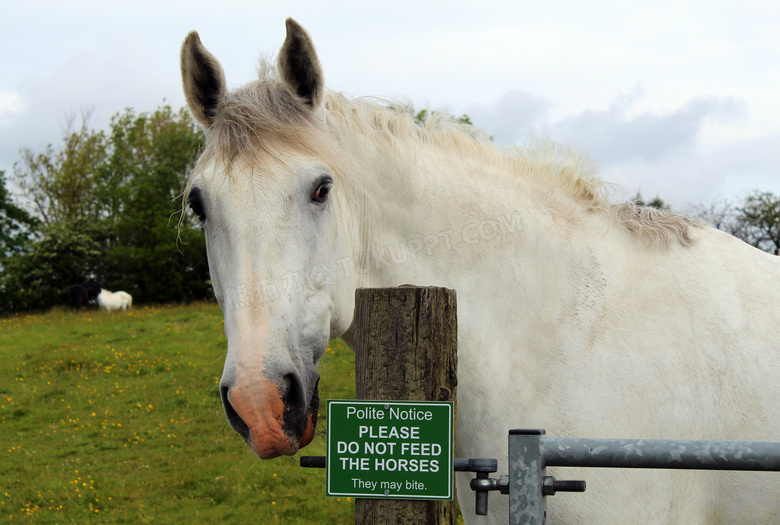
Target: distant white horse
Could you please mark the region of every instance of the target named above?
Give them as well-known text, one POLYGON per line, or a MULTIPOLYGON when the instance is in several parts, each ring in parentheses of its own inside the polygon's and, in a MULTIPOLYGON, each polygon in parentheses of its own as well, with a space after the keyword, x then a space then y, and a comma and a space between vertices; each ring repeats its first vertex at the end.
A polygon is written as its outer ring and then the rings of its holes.
POLYGON ((99 306, 107 311, 126 310, 132 307, 132 297, 130 294, 123 291, 111 292, 102 288, 97 297, 97 301, 99 306))
MULTIPOLYGON (((546 144, 501 151, 481 131, 434 113, 420 125, 409 110, 325 91, 320 65, 308 34, 291 19, 276 69, 263 64, 259 80, 229 92, 221 65, 191 32, 181 50, 185 94, 194 116, 207 128, 207 144, 189 179, 186 195, 205 232, 212 283, 224 315, 228 348, 220 389, 227 419, 262 459, 296 452, 314 438, 318 403, 316 365, 331 338, 350 334, 356 288, 413 284, 443 286, 457 290, 459 339, 457 457, 498 457, 500 474, 507 473, 507 430, 514 428, 545 428, 550 436, 572 437, 778 440, 780 436, 780 259, 757 250, 731 236, 663 211, 607 203, 590 165, 560 146, 546 144)), ((588 480, 587 493, 555 496, 548 503, 550 523, 605 524, 780 523, 780 475, 761 473, 550 469, 555 476, 588 480)), ((493 498, 488 518, 476 517, 467 475, 458 474, 458 499, 468 523, 507 523, 507 504, 493 498)))

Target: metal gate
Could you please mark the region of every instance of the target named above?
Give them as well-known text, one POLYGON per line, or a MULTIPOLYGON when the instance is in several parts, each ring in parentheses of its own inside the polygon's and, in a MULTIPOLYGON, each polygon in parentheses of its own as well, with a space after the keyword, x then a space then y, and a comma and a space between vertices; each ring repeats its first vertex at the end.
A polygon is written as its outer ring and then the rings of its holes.
POLYGON ((546 467, 588 467, 762 471, 780 471, 780 442, 617 439, 547 438, 544 430, 519 430, 509 431, 509 474, 491 479, 488 474, 497 471, 497 460, 483 458, 456 460, 455 470, 476 472, 478 476, 471 480, 471 487, 476 493, 478 514, 487 514, 487 497, 490 490, 509 495, 509 525, 543 525, 546 520, 546 498, 558 492, 571 491, 581 492, 585 490, 585 482, 557 480, 545 473, 546 467))

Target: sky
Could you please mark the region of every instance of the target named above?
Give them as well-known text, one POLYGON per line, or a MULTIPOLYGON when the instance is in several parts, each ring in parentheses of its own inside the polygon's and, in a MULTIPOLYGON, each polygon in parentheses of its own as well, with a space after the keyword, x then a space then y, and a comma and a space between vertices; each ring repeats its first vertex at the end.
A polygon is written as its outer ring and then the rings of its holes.
POLYGON ((50 143, 59 146, 70 119, 89 112, 91 128, 107 129, 110 117, 130 106, 140 113, 168 104, 177 109, 185 105, 179 70, 179 48, 188 31, 197 30, 205 46, 221 61, 231 88, 254 79, 259 58, 275 56, 285 36, 284 20, 292 15, 312 36, 323 68, 326 86, 352 96, 374 96, 407 99, 417 107, 466 114, 500 145, 528 144, 536 138, 549 138, 568 145, 596 161, 602 178, 613 184, 614 200, 630 199, 638 190, 647 199, 657 196, 679 208, 740 200, 755 189, 780 193, 780 2, 775 0, 531 1, 327 1, 135 0, 94 1, 0 0, 0 169, 10 174, 22 148, 41 151, 50 143))

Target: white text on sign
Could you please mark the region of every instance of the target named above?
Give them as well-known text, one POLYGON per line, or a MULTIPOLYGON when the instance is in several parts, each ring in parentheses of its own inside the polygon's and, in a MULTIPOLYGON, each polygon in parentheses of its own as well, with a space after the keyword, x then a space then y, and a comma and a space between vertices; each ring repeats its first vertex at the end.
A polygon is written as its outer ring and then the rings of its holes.
POLYGON ((414 407, 406 408, 401 408, 391 407, 386 411, 373 406, 362 408, 348 406, 346 413, 347 420, 353 417, 359 420, 370 419, 383 420, 387 414, 389 420, 412 421, 418 420, 421 421, 431 421, 433 417, 432 411, 422 410, 414 407))

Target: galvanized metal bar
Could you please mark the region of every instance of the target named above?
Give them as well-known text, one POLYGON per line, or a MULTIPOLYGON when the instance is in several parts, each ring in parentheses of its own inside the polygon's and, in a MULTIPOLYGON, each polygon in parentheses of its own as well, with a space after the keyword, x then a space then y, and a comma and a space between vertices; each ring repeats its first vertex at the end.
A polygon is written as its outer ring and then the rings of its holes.
POLYGON ((754 471, 780 471, 780 442, 734 441, 709 441, 675 440, 543 438, 541 444, 543 458, 545 466, 672 469, 733 470, 754 471))
MULTIPOLYGON (((546 521, 546 494, 567 490, 584 490, 584 482, 556 480, 545 476, 545 468, 549 466, 574 467, 677 469, 763 471, 780 471, 780 442, 736 441, 617 439, 546 438, 544 430, 509 430, 509 475, 497 479, 487 478, 488 474, 497 471, 497 460, 483 458, 455 459, 454 470, 477 472, 479 476, 472 481, 472 487, 477 493, 478 514, 487 513, 487 492, 494 490, 509 494, 509 525, 544 525, 546 521)), ((324 467, 324 457, 301 457, 301 466, 324 467)))
POLYGON ((509 431, 509 525, 543 525, 546 521, 546 502, 543 493, 544 466, 541 445, 545 430, 526 430, 518 429, 509 431))
POLYGON ((545 468, 553 466, 573 467, 679 469, 763 471, 780 471, 780 442, 623 439, 546 438, 544 430, 509 430, 509 508, 511 525, 543 525, 546 521, 546 504, 544 492, 545 468))

